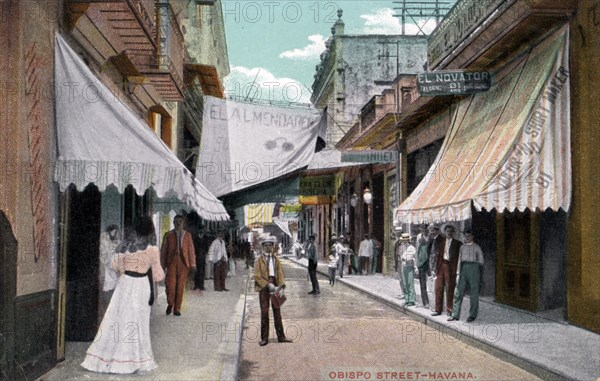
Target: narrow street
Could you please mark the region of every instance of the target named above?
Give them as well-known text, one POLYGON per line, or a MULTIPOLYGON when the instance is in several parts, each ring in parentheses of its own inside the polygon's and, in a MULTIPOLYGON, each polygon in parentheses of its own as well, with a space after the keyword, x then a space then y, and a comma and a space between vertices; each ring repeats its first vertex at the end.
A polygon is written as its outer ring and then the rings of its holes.
POLYGON ((288 337, 295 341, 290 344, 277 342, 270 314, 270 340, 268 346, 260 347, 260 309, 257 296, 253 289, 253 283, 249 282, 245 328, 243 337, 240 380, 268 380, 401 379, 476 379, 528 380, 538 379, 532 374, 464 343, 450 334, 412 320, 408 316, 340 283, 332 287, 324 276, 319 276, 321 295, 315 296, 306 294, 311 290, 306 269, 284 260, 288 300, 282 308, 283 323, 288 337))

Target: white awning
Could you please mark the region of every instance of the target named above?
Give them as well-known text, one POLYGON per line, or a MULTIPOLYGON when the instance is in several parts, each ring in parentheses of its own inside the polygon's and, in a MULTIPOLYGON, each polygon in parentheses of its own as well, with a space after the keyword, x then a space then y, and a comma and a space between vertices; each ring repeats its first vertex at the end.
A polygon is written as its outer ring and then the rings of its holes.
POLYGON ((471 204, 476 210, 519 211, 569 210, 571 196, 570 123, 569 88, 568 27, 564 27, 530 52, 507 65, 496 77, 496 82, 488 92, 476 94, 459 102, 453 118, 453 122, 437 158, 426 176, 414 191, 396 210, 396 219, 405 223, 422 223, 464 220, 471 218, 471 204))
POLYGON ((212 192, 219 197, 266 182, 298 170, 308 165, 312 160, 318 136, 322 131, 326 118, 322 110, 278 107, 226 100, 206 96, 204 104, 202 140, 196 172, 198 177, 207 187, 212 192))
POLYGON ((114 185, 120 193, 131 184, 140 196, 152 186, 158 197, 176 197, 198 212, 201 217, 208 220, 228 220, 229 216, 221 202, 202 185, 185 167, 174 154, 151 129, 146 122, 137 117, 115 94, 97 78, 61 36, 57 35, 55 51, 55 84, 58 154, 54 177, 63 192, 72 183, 80 190, 93 182, 102 192, 110 185, 114 185))

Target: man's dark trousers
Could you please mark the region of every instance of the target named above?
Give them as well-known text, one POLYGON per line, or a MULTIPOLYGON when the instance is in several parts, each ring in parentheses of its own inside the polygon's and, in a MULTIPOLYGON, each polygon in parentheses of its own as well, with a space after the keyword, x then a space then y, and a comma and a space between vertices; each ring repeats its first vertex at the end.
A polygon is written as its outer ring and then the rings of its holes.
MULTIPOLYGON (((261 341, 268 341, 269 335, 269 305, 271 305, 273 312, 274 321, 275 329, 278 340, 281 340, 285 338, 284 328, 283 327, 280 308, 276 308, 271 302, 270 294, 267 286, 259 292, 259 299, 261 310, 261 341)), ((270 277, 271 282, 277 287, 277 284, 274 277, 270 277)))
POLYGON ((314 261, 309 259, 308 272, 309 272, 310 280, 312 284, 312 291, 316 292, 320 292, 316 273, 317 271, 317 262, 314 261))

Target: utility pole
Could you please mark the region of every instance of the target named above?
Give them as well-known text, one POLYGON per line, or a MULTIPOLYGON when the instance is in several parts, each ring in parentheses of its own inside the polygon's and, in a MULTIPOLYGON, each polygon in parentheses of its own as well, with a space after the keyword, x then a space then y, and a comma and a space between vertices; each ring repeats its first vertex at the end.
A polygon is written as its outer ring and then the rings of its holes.
POLYGON ((441 18, 449 11, 456 1, 456 0, 443 1, 439 0, 431 1, 416 1, 404 0, 400 1, 393 1, 394 4, 401 5, 397 7, 392 8, 400 13, 393 16, 401 19, 402 35, 406 35, 406 24, 409 22, 415 25, 418 29, 417 35, 419 34, 426 35, 424 27, 430 20, 435 19, 436 27, 439 23, 441 18), (418 25, 420 21, 423 25, 418 25))

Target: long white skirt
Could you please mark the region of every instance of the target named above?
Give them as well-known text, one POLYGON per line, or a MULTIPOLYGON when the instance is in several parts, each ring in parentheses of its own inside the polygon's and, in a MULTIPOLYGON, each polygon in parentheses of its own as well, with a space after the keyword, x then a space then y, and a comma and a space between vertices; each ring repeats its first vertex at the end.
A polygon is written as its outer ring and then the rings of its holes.
POLYGON ((150 295, 149 281, 147 277, 137 278, 122 274, 119 279, 113 295, 93 343, 89 346, 85 359, 81 365, 85 368, 94 372, 127 374, 139 371, 150 371, 157 367, 155 362, 151 345, 149 324, 151 307, 148 303, 150 295))

